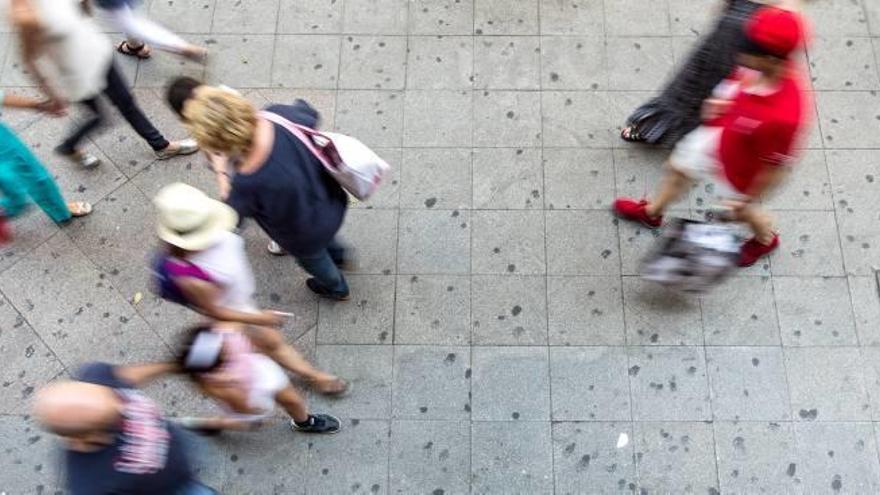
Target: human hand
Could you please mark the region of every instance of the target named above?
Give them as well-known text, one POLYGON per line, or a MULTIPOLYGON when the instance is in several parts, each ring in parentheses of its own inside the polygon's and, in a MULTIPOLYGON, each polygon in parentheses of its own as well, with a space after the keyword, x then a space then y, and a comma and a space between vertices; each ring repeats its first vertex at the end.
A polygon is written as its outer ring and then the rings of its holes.
POLYGON ((703 103, 701 111, 701 117, 703 121, 711 121, 723 115, 728 109, 732 103, 731 101, 714 98, 708 98, 703 103))
POLYGON ((47 113, 55 117, 61 117, 66 115, 68 105, 66 101, 58 97, 54 97, 41 102, 36 106, 37 110, 47 113))
POLYGON ((188 45, 182 49, 181 54, 184 57, 190 60, 195 62, 204 64, 206 60, 208 54, 208 50, 203 47, 195 45, 188 45))

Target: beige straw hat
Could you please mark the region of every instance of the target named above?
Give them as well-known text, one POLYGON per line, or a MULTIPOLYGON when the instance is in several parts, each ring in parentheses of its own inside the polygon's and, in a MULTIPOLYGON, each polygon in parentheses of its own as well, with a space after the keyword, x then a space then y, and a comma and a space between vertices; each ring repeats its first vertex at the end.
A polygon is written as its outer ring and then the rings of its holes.
POLYGON ((197 251, 205 249, 213 245, 222 233, 234 229, 238 222, 238 215, 233 209, 224 203, 210 198, 200 190, 184 183, 174 183, 161 189, 153 201, 157 209, 157 232, 160 239, 172 245, 188 251, 197 251))

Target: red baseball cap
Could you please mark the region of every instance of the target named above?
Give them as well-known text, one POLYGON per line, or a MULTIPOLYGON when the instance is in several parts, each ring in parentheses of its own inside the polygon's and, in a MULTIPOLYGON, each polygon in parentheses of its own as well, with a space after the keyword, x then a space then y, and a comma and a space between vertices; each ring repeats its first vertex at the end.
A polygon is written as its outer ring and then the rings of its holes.
POLYGON ((786 58, 797 48, 804 38, 803 22, 799 15, 794 12, 774 7, 762 7, 754 13, 747 23, 745 29, 746 36, 752 46, 767 54, 782 58, 786 58))

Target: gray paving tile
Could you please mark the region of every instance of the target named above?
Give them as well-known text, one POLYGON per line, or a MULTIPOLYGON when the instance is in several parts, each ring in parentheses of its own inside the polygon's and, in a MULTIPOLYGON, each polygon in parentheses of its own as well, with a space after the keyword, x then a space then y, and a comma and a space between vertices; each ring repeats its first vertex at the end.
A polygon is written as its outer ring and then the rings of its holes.
POLYGON ((406 91, 404 117, 404 145, 409 147, 460 146, 470 146, 472 141, 472 96, 470 91, 412 91, 406 91))
POLYGON ((472 335, 474 345, 547 345, 546 279, 542 277, 528 276, 473 276, 472 281, 472 335))
POLYGON ((469 36, 413 36, 408 39, 406 74, 406 87, 412 89, 470 89, 473 85, 474 77, 473 38, 469 36))
POLYGON ((591 491, 606 493, 627 491, 635 492, 637 478, 632 444, 615 447, 623 434, 632 437, 631 423, 591 422, 553 422, 552 427, 555 482, 554 486, 556 493, 581 493, 588 485, 591 491))
POLYGON ((352 296, 351 301, 341 303, 322 299, 320 303, 319 315, 318 342, 322 344, 391 344, 393 340, 394 303, 395 281, 394 276, 374 275, 346 275, 352 296))
POLYGON ((701 307, 705 341, 707 345, 780 345, 779 326, 772 282, 768 276, 761 277, 734 277, 727 280, 707 294, 701 297, 701 307))
POLYGON ((622 345, 625 340, 625 334, 620 279, 616 277, 548 277, 548 323, 549 341, 551 345, 622 345))
POLYGON ((492 36, 490 37, 479 37, 474 40, 474 87, 480 89, 539 89, 541 73, 541 42, 537 36, 492 36))
POLYGON ((396 36, 345 36, 342 42, 339 70, 339 87, 343 89, 403 89, 406 82, 407 38, 396 36))
MULTIPOLYGON (((337 78, 340 71, 340 58, 341 42, 339 36, 331 35, 285 35, 276 37, 275 43, 274 58, 272 65, 271 85, 277 87, 299 87, 329 89, 335 89, 338 83, 337 78)), ((349 44, 344 44, 347 49, 349 44)))
MULTIPOLYGON (((277 418, 257 431, 239 433, 223 443, 226 479, 222 488, 225 493, 255 494, 262 492, 304 494, 308 481, 307 474, 310 449, 313 438, 291 432, 287 419, 277 418)), ((212 471, 224 465, 212 466, 212 471)))
POLYGON ((605 89, 609 88, 608 69, 605 40, 602 36, 561 36, 559 37, 543 37, 541 42, 542 74, 542 88, 549 89, 592 90, 605 89))
POLYGON ((227 446, 199 436, 195 434, 188 434, 186 438, 191 450, 191 459, 194 476, 202 483, 221 491, 227 478, 227 468, 230 456, 227 451, 227 446))
POLYGON ((870 420, 872 412, 864 383, 864 371, 861 365, 858 348, 838 348, 816 347, 814 348, 785 348, 785 356, 793 418, 800 421, 839 421, 870 420))
POLYGON ((790 410, 787 381, 782 349, 778 347, 706 347, 706 356, 714 417, 721 420, 753 420, 784 421, 790 418, 790 410))
POLYGON ((410 0, 409 33, 415 35, 425 35, 429 34, 440 35, 473 35, 473 0, 410 0))
POLYGON ((804 466, 800 464, 791 423, 757 423, 745 422, 741 423, 716 421, 714 425, 718 469, 721 493, 804 493, 804 487, 801 482, 804 466))
POLYGON ((343 1, 335 0, 281 0, 278 16, 277 33, 311 33, 315 34, 326 33, 340 33, 342 25, 342 17, 343 1))
MULTIPOLYGON (((617 195, 639 199, 655 195, 666 172, 666 162, 669 156, 669 151, 657 148, 638 148, 630 147, 612 150, 615 173, 617 195)), ((673 206, 673 208, 686 209, 691 205, 690 193, 673 206)))
MULTIPOLYGON (((192 77, 198 80, 204 80, 205 66, 197 62, 188 60, 177 56, 161 55, 151 58, 150 62, 138 63, 135 67, 135 72, 126 75, 126 79, 136 87, 143 88, 147 87, 158 88, 165 88, 171 79, 180 76, 192 77)), ((192 43, 202 43, 209 51, 209 58, 216 48, 213 39, 209 38, 204 39, 196 35, 190 35, 192 43)), ((116 57, 123 57, 120 53, 116 57)))
POLYGON ((517 493, 548 494, 553 492, 552 442, 550 424, 546 422, 524 422, 520 423, 500 422, 473 422, 472 426, 471 445, 472 464, 471 469, 471 490, 476 493, 486 494, 495 493, 503 494, 512 492, 517 493))
POLYGON ((834 150, 827 153, 829 173, 834 187, 835 205, 843 255, 847 273, 861 275, 873 275, 875 266, 880 266, 880 255, 877 248, 880 247, 880 227, 874 214, 877 207, 877 190, 880 183, 875 186, 875 178, 880 177, 880 165, 871 151, 834 150))
POLYGON ((15 219, 14 230, 15 242, 0 246, 0 271, 4 270, 18 262, 18 260, 25 256, 32 250, 54 235, 58 234, 59 227, 37 208, 28 208, 25 212, 15 219))
POLYGON ((216 0, 201 0, 193 2, 177 2, 159 1, 151 2, 149 12, 151 18, 177 33, 205 33, 210 31, 216 0))
POLYGON ((551 347, 550 351, 550 362, 552 417, 553 421, 629 421, 631 417, 630 393, 627 375, 628 362, 626 349, 621 347, 551 347))
POLYGON ((813 87, 816 90, 876 90, 880 86, 871 39, 847 36, 845 37, 817 38, 809 48, 809 61, 813 87))
POLYGON ((880 348, 871 346, 873 347, 862 347, 860 350, 860 358, 863 371, 863 382, 865 386, 870 403, 872 412, 872 418, 875 420, 880 417, 880 348))
POLYGON ((470 420, 470 368, 471 352, 469 347, 430 346, 396 346, 394 352, 392 416, 397 419, 428 420, 434 419, 453 420, 470 420))
POLYGON ((472 419, 476 421, 519 421, 519 425, 526 425, 529 420, 550 420, 550 390, 547 348, 533 347, 475 347, 472 351, 473 374, 472 379, 472 419))
POLYGON ((359 139, 369 146, 376 147, 398 147, 402 144, 403 93, 394 91, 338 91, 337 97, 335 127, 337 131, 351 135, 359 139))
POLYGON ((345 2, 343 28, 345 33, 372 34, 407 34, 407 17, 410 3, 406 0, 367 0, 355 2, 345 2))
POLYGON ((623 277, 624 306, 627 329, 627 342, 631 345, 703 345, 703 331, 699 301, 688 296, 673 292, 663 287, 637 277, 623 277))
POLYGON ((395 328, 395 344, 447 344, 452 345, 471 344, 471 324, 470 320, 471 288, 470 278, 463 276, 412 276, 398 276, 397 286, 395 328))
POLYGON ((391 428, 390 491, 394 493, 468 493, 470 488, 470 423, 465 421, 393 421, 391 428))
POLYGON ((772 191, 762 202, 769 208, 776 210, 833 210, 832 189, 826 166, 824 152, 820 150, 809 150, 804 152, 794 167, 793 171, 779 187, 776 191, 772 191))
POLYGON ((221 84, 239 88, 246 87, 266 87, 270 85, 272 77, 272 58, 267 55, 272 53, 275 40, 274 35, 242 35, 210 35, 213 42, 210 46, 212 52, 212 56, 205 72, 205 79, 208 83, 221 84))
POLYGON ((474 0, 474 33, 480 35, 509 35, 514 34, 519 35, 538 34, 538 0, 474 0))
POLYGON ((244 31, 254 34, 274 34, 276 30, 276 23, 280 5, 280 0, 254 0, 247 2, 242 2, 238 0, 216 0, 211 32, 216 33, 240 33, 244 31))
POLYGON ((591 0, 576 0, 569 2, 560 2, 556 0, 540 0, 540 30, 542 35, 585 35, 600 36, 604 34, 604 15, 602 2, 598 2, 591 0))
POLYGON ((610 207, 615 191, 615 173, 611 149, 548 149, 544 151, 545 201, 548 209, 593 209, 606 210, 610 207))
POLYGON ((397 227, 398 213, 392 210, 381 210, 353 209, 348 212, 342 229, 338 235, 346 244, 350 245, 356 259, 357 267, 356 272, 360 274, 368 273, 385 275, 393 273, 396 269, 397 227))
POLYGON ((880 148, 880 121, 876 118, 880 104, 880 96, 875 92, 829 92, 817 92, 815 96, 819 111, 820 123, 823 134, 824 143, 827 148, 880 148))
POLYGON ((707 33, 711 30, 718 18, 718 12, 713 8, 718 6, 711 0, 699 0, 695 2, 692 0, 669 0, 669 10, 671 33, 676 36, 699 36, 707 33))
POLYGON ((815 35, 822 37, 829 36, 861 36, 869 34, 865 13, 860 2, 836 2, 832 0, 818 0, 802 6, 804 11, 811 19, 816 20, 820 19, 824 22, 813 22, 815 35))
POLYGON ((546 273, 543 232, 544 216, 542 212, 536 211, 473 211, 472 272, 476 274, 507 274, 530 275, 546 273))
POLYGON ((780 248, 770 255, 773 274, 779 276, 839 276, 844 274, 843 263, 839 241, 836 234, 836 224, 835 215, 831 212, 797 211, 774 212, 776 230, 780 233, 780 248))
POLYGON ((609 276, 619 274, 620 265, 618 251, 616 220, 605 211, 547 211, 546 216, 546 244, 548 273, 558 275, 590 275, 609 276))
POLYGON ((399 225, 398 272, 402 274, 468 274, 471 266, 470 246, 471 242, 470 215, 468 211, 449 210, 425 211, 405 210, 400 212, 399 225))
POLYGON ((62 482, 60 469, 61 453, 51 434, 43 431, 27 416, 5 416, 0 416, 0 440, 6 461, 4 461, 3 489, 11 493, 62 493, 62 482))
POLYGON ((471 205, 471 170, 472 154, 470 149, 454 148, 435 148, 415 149, 409 148, 404 150, 401 175, 402 181, 400 196, 400 206, 404 208, 450 209, 457 208, 469 209, 471 205))
POLYGON ((664 81, 673 67, 672 58, 672 48, 669 38, 633 38, 609 37, 606 42, 609 86, 617 90, 652 90, 656 88, 659 82, 664 81))
MULTIPOLYGON (((318 344, 316 354, 316 366, 345 378, 352 384, 351 393, 342 398, 337 399, 314 395, 310 399, 311 409, 336 415, 341 418, 366 419, 384 419, 390 417, 391 410, 392 376, 392 356, 393 350, 391 346, 355 345, 344 346, 318 344)), ((350 428, 354 425, 345 420, 344 428, 350 428)))
POLYGON ((541 145, 541 106, 540 95, 535 92, 491 91, 476 91, 473 98, 474 110, 474 132, 473 141, 475 146, 507 146, 537 147, 541 145))
POLYGON ((870 33, 874 36, 880 36, 880 7, 874 3, 869 1, 863 2, 867 17, 870 33))
POLYGON ((880 301, 878 297, 878 285, 875 277, 848 277, 849 288, 852 299, 852 306, 854 314, 854 318, 860 344, 864 346, 875 346, 880 345, 880 301))
POLYGON ((880 467, 877 460, 877 446, 873 430, 870 423, 796 423, 794 426, 801 462, 798 470, 805 486, 812 491, 828 491, 837 492, 868 493, 880 490, 880 467))
POLYGON ((784 345, 795 346, 828 345, 857 345, 858 341, 847 280, 843 278, 800 278, 776 277, 773 282, 775 290, 782 340, 784 345))
POLYGON ((649 9, 636 0, 621 0, 614 2, 605 3, 605 21, 607 34, 619 36, 661 36, 670 34, 668 3, 654 4, 649 9))
POLYGON ((634 446, 638 469, 640 491, 651 493, 719 493, 714 451, 714 434, 712 424, 705 422, 683 422, 657 423, 634 423, 634 446))
POLYGON ((311 449, 306 482, 306 493, 331 493, 380 494, 388 493, 388 461, 390 449, 390 426, 388 421, 352 421, 345 423, 343 432, 313 440, 311 449))
POLYGON ((544 145, 548 147, 576 147, 607 148, 611 146, 609 107, 606 93, 586 92, 567 92, 543 91, 542 96, 544 145))
POLYGON ((136 313, 111 284, 107 276, 92 265, 66 236, 58 235, 39 247, 0 277, 0 286, 6 296, 44 341, 65 364, 74 365, 88 360, 105 359, 116 361, 139 349, 158 349, 162 345, 160 339, 136 313), (21 284, 20 280, 36 280, 34 284, 21 284))
POLYGON ((473 154, 473 209, 539 209, 543 207, 542 191, 544 181, 540 149, 515 148, 499 149, 499 147, 489 149, 474 149, 473 154))
POLYGON ((3 385, 4 393, 0 401, 0 410, 4 414, 27 414, 29 410, 29 399, 35 390, 63 372, 63 365, 10 303, 5 298, 0 300, 0 350, 6 358, 4 368, 0 375, 0 381, 3 385))
POLYGON ((630 378, 633 408, 633 419, 637 421, 656 420, 673 421, 708 420, 712 418, 703 349, 699 347, 632 347, 628 348, 630 358, 628 371, 630 378))

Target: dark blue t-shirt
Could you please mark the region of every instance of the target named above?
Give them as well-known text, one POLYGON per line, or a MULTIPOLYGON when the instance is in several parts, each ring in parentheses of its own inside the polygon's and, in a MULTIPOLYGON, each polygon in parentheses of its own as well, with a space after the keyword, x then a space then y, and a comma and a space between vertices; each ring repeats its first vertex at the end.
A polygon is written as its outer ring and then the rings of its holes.
POLYGON ((83 366, 76 376, 81 381, 111 387, 123 402, 122 418, 114 444, 96 452, 85 453, 66 450, 68 487, 73 495, 110 495, 173 494, 194 481, 183 443, 181 432, 163 418, 157 405, 133 386, 114 375, 114 366, 104 363, 90 363, 83 366))
MULTIPOLYGON (((269 157, 260 169, 251 174, 236 174, 232 181, 232 187, 227 202, 243 218, 252 217, 269 236, 287 251, 295 256, 306 256, 315 254, 328 246, 342 225, 348 202, 347 195, 338 183, 326 172, 319 160, 312 155, 308 148, 281 126, 273 123, 275 134, 273 147, 269 157)), ((265 110, 276 113, 293 122, 315 128, 320 115, 305 101, 298 100, 292 105, 271 105, 265 110)))

